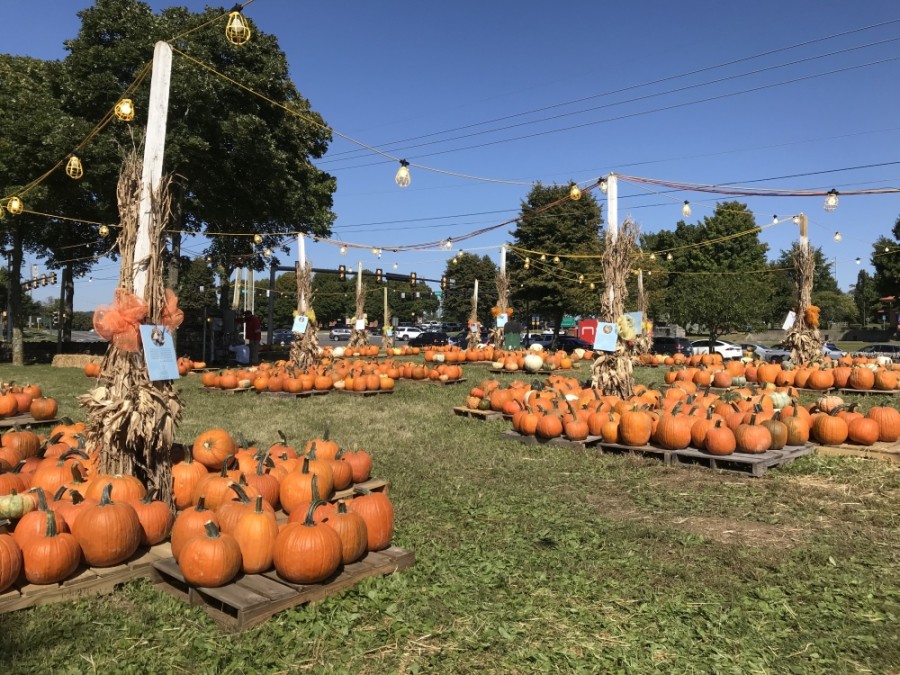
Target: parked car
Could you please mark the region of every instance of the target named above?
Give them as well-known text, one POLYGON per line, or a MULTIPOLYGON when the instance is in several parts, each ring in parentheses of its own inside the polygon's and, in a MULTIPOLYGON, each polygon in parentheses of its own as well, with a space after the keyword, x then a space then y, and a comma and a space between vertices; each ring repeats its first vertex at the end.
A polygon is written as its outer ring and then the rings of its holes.
POLYGON ((577 349, 592 350, 594 346, 590 343, 577 337, 565 335, 560 335, 557 338, 555 343, 551 343, 551 348, 557 350, 563 350, 570 353, 577 349))
POLYGON ((652 351, 657 354, 671 355, 680 354, 687 356, 691 356, 694 352, 690 341, 683 337, 658 336, 653 338, 652 351))
MULTIPOLYGON (((450 344, 454 345, 464 350, 468 345, 468 338, 470 333, 467 331, 462 331, 451 337, 449 339, 450 344)), ((489 336, 488 332, 484 331, 479 334, 478 343, 479 347, 488 343, 489 336)))
POLYGON ((336 325, 329 331, 329 338, 331 341, 348 340, 351 334, 351 328, 346 325, 336 325))
POLYGON ((529 347, 534 344, 538 344, 545 349, 549 347, 553 337, 552 335, 534 334, 528 334, 522 340, 522 347, 529 347))
POLYGON ((418 336, 424 332, 420 327, 409 325, 407 326, 398 326, 395 335, 396 339, 402 341, 409 340, 418 336))
POLYGON ((869 358, 886 357, 891 359, 895 362, 900 362, 900 345, 885 343, 867 345, 853 354, 859 356, 864 356, 869 358))
POLYGON ((443 346, 449 344, 449 339, 446 333, 437 331, 426 331, 414 336, 409 339, 409 346, 414 347, 443 346))
MULTIPOLYGON (((791 350, 781 343, 768 348, 764 358, 767 362, 780 363, 791 358, 791 350)), ((823 345, 823 355, 836 359, 843 357, 846 353, 831 342, 825 342, 823 345)))
POLYGON ((841 358, 846 355, 846 352, 840 349, 830 341, 826 341, 823 345, 823 351, 824 355, 832 358, 833 359, 837 359, 841 358))
POLYGON ((273 330, 271 335, 273 344, 280 344, 282 343, 287 344, 293 342, 293 334, 291 329, 287 328, 282 328, 273 330))
POLYGON ((745 353, 750 352, 755 358, 763 361, 767 361, 767 355, 772 348, 758 343, 740 343, 740 347, 744 350, 745 353))
POLYGON ((743 354, 742 348, 738 345, 724 340, 698 340, 691 342, 692 346, 693 354, 708 354, 712 352, 720 354, 724 360, 735 359, 740 359, 743 354))

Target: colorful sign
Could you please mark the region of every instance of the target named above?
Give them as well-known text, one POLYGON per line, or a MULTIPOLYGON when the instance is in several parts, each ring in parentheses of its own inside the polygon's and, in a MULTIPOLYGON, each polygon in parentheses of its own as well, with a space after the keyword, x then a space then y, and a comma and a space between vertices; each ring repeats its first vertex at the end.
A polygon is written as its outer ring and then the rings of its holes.
POLYGON ((294 318, 292 329, 292 333, 304 334, 306 331, 308 326, 309 320, 308 316, 304 315, 299 315, 294 318))
POLYGON ((616 348, 618 333, 618 329, 616 323, 598 322, 593 347, 596 350, 608 352, 613 352, 616 348))
POLYGON ((159 325, 140 325, 140 331, 149 381, 173 380, 179 378, 176 354, 172 337, 165 326, 159 325))

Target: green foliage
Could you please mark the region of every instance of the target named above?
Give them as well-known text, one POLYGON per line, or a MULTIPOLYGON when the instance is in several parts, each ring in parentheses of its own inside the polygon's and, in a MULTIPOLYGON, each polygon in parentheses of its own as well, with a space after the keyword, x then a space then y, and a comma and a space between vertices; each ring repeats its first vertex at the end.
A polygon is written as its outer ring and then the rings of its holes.
POLYGON ((216 284, 214 272, 209 263, 204 257, 197 257, 192 260, 187 258, 182 258, 180 266, 179 284, 176 291, 179 299, 179 306, 185 310, 201 311, 205 308, 211 310, 217 307, 216 284))
POLYGON ((856 283, 851 290, 854 303, 857 309, 857 316, 860 322, 866 325, 874 318, 876 309, 880 306, 880 299, 873 277, 864 269, 859 271, 856 283))
POLYGON ((497 266, 488 255, 480 256, 464 253, 453 259, 457 262, 448 261, 444 274, 448 280, 448 286, 444 293, 443 308, 444 321, 464 323, 469 319, 471 312, 471 303, 475 280, 479 280, 478 309, 478 320, 484 326, 492 326, 494 321, 490 309, 498 303, 496 277, 499 271, 497 266))
POLYGON ((900 295, 900 252, 900 218, 893 228, 894 239, 879 237, 873 245, 873 252, 871 256, 871 261, 875 270, 874 277, 874 283, 879 297, 895 296, 900 295))
POLYGON ((520 220, 512 233, 514 246, 531 251, 546 253, 547 261, 540 261, 539 255, 531 255, 531 269, 525 270, 521 260, 511 260, 508 269, 514 308, 521 311, 527 302, 530 313, 538 313, 553 320, 555 326, 559 326, 564 314, 584 314, 596 312, 599 308, 599 291, 601 284, 598 259, 566 258, 566 254, 601 255, 602 241, 598 231, 603 222, 599 205, 591 193, 584 193, 579 201, 566 200, 569 190, 568 185, 544 185, 537 183, 521 205, 520 220), (558 264, 552 262, 553 255, 562 255, 558 264), (584 283, 578 283, 578 275, 585 275, 584 283), (592 291, 588 284, 595 281, 596 289, 592 291))
POLYGON ((340 282, 337 272, 316 272, 313 278, 313 308, 316 314, 317 321, 323 326, 338 322, 342 322, 353 315, 355 304, 355 285, 348 275, 348 280, 340 282))
POLYGON ((756 232, 740 236, 734 236, 754 229, 756 225, 753 215, 741 202, 726 202, 717 205, 714 215, 697 224, 677 223, 675 231, 663 231, 642 237, 643 252, 672 250, 672 259, 662 261, 663 273, 669 276, 665 299, 661 307, 651 309, 651 316, 661 317, 667 314, 670 320, 683 325, 699 324, 711 338, 733 330, 742 330, 763 320, 770 299, 769 276, 766 272, 766 244, 760 242, 756 232))

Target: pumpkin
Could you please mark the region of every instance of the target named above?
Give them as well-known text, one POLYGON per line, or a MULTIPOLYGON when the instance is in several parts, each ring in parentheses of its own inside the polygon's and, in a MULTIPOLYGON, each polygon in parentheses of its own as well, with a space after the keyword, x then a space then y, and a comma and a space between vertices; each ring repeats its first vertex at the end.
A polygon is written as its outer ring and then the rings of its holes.
POLYGON ((73 533, 82 550, 86 562, 93 567, 108 567, 122 563, 134 554, 141 542, 142 534, 141 524, 133 506, 126 502, 114 502, 111 497, 113 487, 111 483, 105 483, 99 504, 83 509, 75 521, 73 533))
POLYGON ((213 471, 220 469, 227 458, 235 453, 237 448, 234 440, 227 431, 220 429, 212 429, 203 432, 196 438, 193 447, 193 453, 194 459, 213 471))
POLYGON ((364 450, 349 452, 344 452, 340 459, 350 464, 352 469, 352 477, 354 483, 360 483, 368 480, 371 474, 373 463, 372 457, 364 450))
POLYGON ((525 369, 530 372, 535 372, 541 369, 544 364, 543 359, 538 353, 530 352, 523 357, 523 365, 525 369))
POLYGON ((836 409, 827 414, 824 413, 816 415, 811 430, 811 435, 820 443, 824 445, 836 446, 844 443, 847 439, 849 432, 847 423, 840 417, 835 414, 840 409, 836 409))
POLYGON ((0 593, 3 592, 17 580, 21 571, 23 562, 21 550, 15 540, 5 529, 9 524, 10 521, 6 519, 0 519, 0 593))
POLYGON ((771 435, 768 429, 762 425, 756 424, 755 415, 753 415, 748 423, 741 423, 734 432, 737 451, 747 453, 762 453, 767 451, 771 446, 772 440, 771 435))
POLYGON ((664 448, 673 450, 687 448, 691 441, 691 430, 693 418, 674 414, 663 414, 659 420, 654 435, 655 442, 664 448))
POLYGON ((332 575, 340 567, 342 556, 342 542, 336 531, 325 525, 317 525, 313 519, 313 512, 317 504, 313 502, 308 510, 307 517, 303 523, 289 523, 281 531, 276 538, 273 556, 275 567, 279 575, 291 583, 309 584, 323 581, 332 575))
POLYGON ((68 531, 72 531, 75 521, 80 513, 86 506, 94 505, 98 502, 92 500, 90 501, 86 500, 81 493, 76 490, 67 488, 63 486, 59 490, 54 497, 52 508, 66 523, 68 531))
POLYGON ((875 379, 875 373, 871 370, 863 366, 857 366, 852 369, 848 382, 850 388, 858 390, 869 390, 874 387, 875 379))
POLYGON ((168 536, 174 521, 174 517, 168 505, 161 501, 153 499, 156 491, 150 491, 141 499, 130 503, 136 513, 141 529, 141 536, 140 545, 145 546, 152 546, 161 542, 168 536))
MULTIPOLYGON (((223 501, 216 511, 218 519, 218 526, 223 533, 231 534, 243 514, 253 509, 257 497, 259 493, 248 485, 232 482, 228 488, 234 493, 234 497, 223 501)), ((264 509, 274 514, 274 508, 265 501, 264 509)))
MULTIPOLYGON (((307 453, 314 449, 319 459, 334 459, 337 455, 340 449, 339 444, 330 439, 330 428, 326 424, 322 437, 310 440, 305 446, 304 451, 307 453)), ((375 389, 379 388, 376 385, 375 389)))
POLYGON ((41 443, 40 439, 37 434, 30 430, 21 430, 14 428, 15 429, 4 434, 0 438, 3 447, 10 448, 18 453, 20 459, 24 459, 30 457, 38 455, 40 449, 41 443))
POLYGON ((349 510, 359 514, 367 524, 367 551, 376 551, 388 548, 393 535, 394 523, 394 511, 393 506, 386 494, 382 492, 373 492, 364 488, 356 488, 356 492, 361 494, 348 503, 349 510))
POLYGON ((561 419, 555 414, 549 413, 543 415, 538 422, 536 430, 536 435, 540 438, 550 439, 555 438, 561 435, 563 431, 563 424, 561 419))
POLYGON ((204 534, 193 537, 185 543, 177 562, 186 581, 192 585, 204 587, 218 587, 231 582, 241 569, 241 551, 238 543, 232 535, 221 532, 213 520, 209 520, 204 523, 204 534))
POLYGON ((319 475, 310 471, 309 466, 310 460, 305 456, 301 469, 292 471, 283 477, 280 484, 280 499, 283 511, 289 514, 299 505, 313 501, 314 495, 318 496, 317 487, 318 480, 314 482, 314 478, 318 479, 319 475))
POLYGON ((353 482, 353 477, 352 468, 349 463, 342 461, 341 457, 343 453, 343 449, 341 449, 338 454, 337 458, 329 462, 332 470, 333 480, 333 487, 335 491, 347 489, 353 482))
POLYGON ((217 510, 221 503, 230 497, 230 484, 240 478, 241 472, 228 468, 236 463, 227 458, 218 473, 209 473, 197 483, 192 494, 192 502, 196 503, 201 495, 206 497, 206 506, 212 510, 217 510))
POLYGON ((32 416, 36 420, 51 420, 57 415, 58 407, 56 400, 52 398, 41 397, 32 400, 29 410, 32 416))
POLYGON ((43 460, 31 478, 31 486, 40 488, 49 495, 55 494, 59 487, 72 480, 74 470, 78 471, 83 477, 85 472, 82 460, 86 460, 87 456, 83 453, 74 449, 65 453, 55 460, 49 459, 43 460))
POLYGON ((364 519, 357 513, 349 511, 345 502, 341 500, 338 504, 336 512, 328 516, 323 523, 337 532, 342 544, 342 563, 346 565, 356 561, 366 553, 368 539, 367 534, 367 527, 364 519))
POLYGON ((81 551, 75 537, 70 533, 59 530, 56 515, 51 511, 41 512, 44 528, 41 535, 30 537, 21 548, 26 579, 32 584, 51 584, 63 581, 77 569, 81 558, 81 551))
POLYGON ((131 502, 138 501, 144 498, 147 492, 146 488, 140 480, 134 476, 125 474, 118 474, 114 475, 101 475, 96 477, 85 491, 84 497, 100 502, 107 485, 110 486, 110 500, 117 502, 131 502))
POLYGON ((208 472, 205 466, 199 462, 193 460, 192 447, 184 446, 184 459, 172 465, 173 491, 173 499, 175 508, 180 511, 187 508, 191 505, 193 491, 199 481, 207 476, 208 472))
POLYGON ((727 427, 721 419, 717 419, 707 431, 704 440, 704 450, 710 454, 723 456, 733 454, 736 448, 736 440, 734 434, 731 429, 727 427))
POLYGON ((632 410, 623 412, 620 419, 619 430, 620 442, 625 445, 632 446, 643 446, 648 444, 652 434, 652 420, 649 414, 635 407, 632 410))
POLYGON ((200 496, 195 507, 180 511, 171 529, 170 540, 173 557, 178 560, 180 553, 184 546, 191 538, 202 535, 205 531, 205 523, 210 520, 218 525, 218 519, 212 511, 207 509, 206 505, 205 496, 200 496))
POLYGON ((848 424, 848 438, 850 442, 865 446, 872 446, 879 438, 880 429, 878 422, 873 419, 861 417, 853 420, 848 424))
POLYGON ((19 494, 15 489, 8 494, 0 496, 0 519, 18 519, 35 509, 36 505, 35 501, 30 495, 24 494, 19 494))
POLYGON ((232 533, 239 546, 242 560, 242 572, 250 574, 261 573, 271 568, 273 563, 275 541, 279 531, 274 512, 264 508, 264 500, 262 495, 257 495, 253 509, 244 511, 239 518, 232 533))
POLYGON ((50 510, 43 489, 36 488, 31 491, 37 498, 37 509, 23 515, 16 526, 13 536, 20 548, 24 548, 25 544, 33 538, 42 536, 46 529, 46 519, 45 514, 49 512, 53 513, 56 522, 55 529, 60 532, 69 532, 69 528, 60 514, 50 510))
MULTIPOLYGON (((12 470, 0 471, 0 495, 6 495, 18 492, 25 492, 29 486, 30 480, 26 480, 26 476, 22 472, 27 460, 20 460, 12 470)), ((9 518, 14 516, 5 516, 9 518)))
POLYGON ((879 440, 884 442, 893 443, 900 437, 900 412, 894 408, 886 406, 873 406, 867 414, 867 417, 876 421, 879 426, 879 440))
POLYGON ((273 509, 277 509, 280 505, 279 496, 280 486, 279 481, 273 474, 269 472, 269 465, 273 465, 267 450, 259 453, 257 465, 254 471, 245 476, 247 484, 254 488, 273 509))
POLYGON ((816 407, 820 410, 826 413, 830 413, 838 407, 844 405, 844 400, 839 396, 835 396, 825 396, 821 397, 816 400, 816 407))

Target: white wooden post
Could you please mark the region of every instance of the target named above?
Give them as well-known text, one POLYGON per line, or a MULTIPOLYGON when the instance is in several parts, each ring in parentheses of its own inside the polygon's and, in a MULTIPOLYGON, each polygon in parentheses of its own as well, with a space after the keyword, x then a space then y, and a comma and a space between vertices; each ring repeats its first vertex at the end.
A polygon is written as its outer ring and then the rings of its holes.
MULTIPOLYGON (((298 261, 299 259, 298 273, 305 273, 306 265, 305 236, 301 233, 298 233, 298 261)), ((299 300, 299 311, 303 313, 307 312, 309 308, 309 300, 304 293, 301 293, 299 300)))
MULTIPOLYGON (((607 179, 608 213, 608 225, 606 246, 610 246, 616 242, 618 230, 618 205, 617 182, 617 177, 614 173, 610 173, 607 179)), ((615 297, 613 285, 611 283, 608 290, 610 308, 614 305, 614 301, 615 297)))
POLYGON ((161 184, 164 155, 172 56, 171 47, 165 42, 160 41, 155 44, 142 173, 139 213, 139 222, 132 274, 134 292, 137 297, 144 298, 147 283, 150 249, 149 225, 152 206, 152 196, 161 184))
POLYGON ((506 271, 506 260, 507 256, 506 245, 501 245, 500 250, 500 275, 505 277, 506 271))

